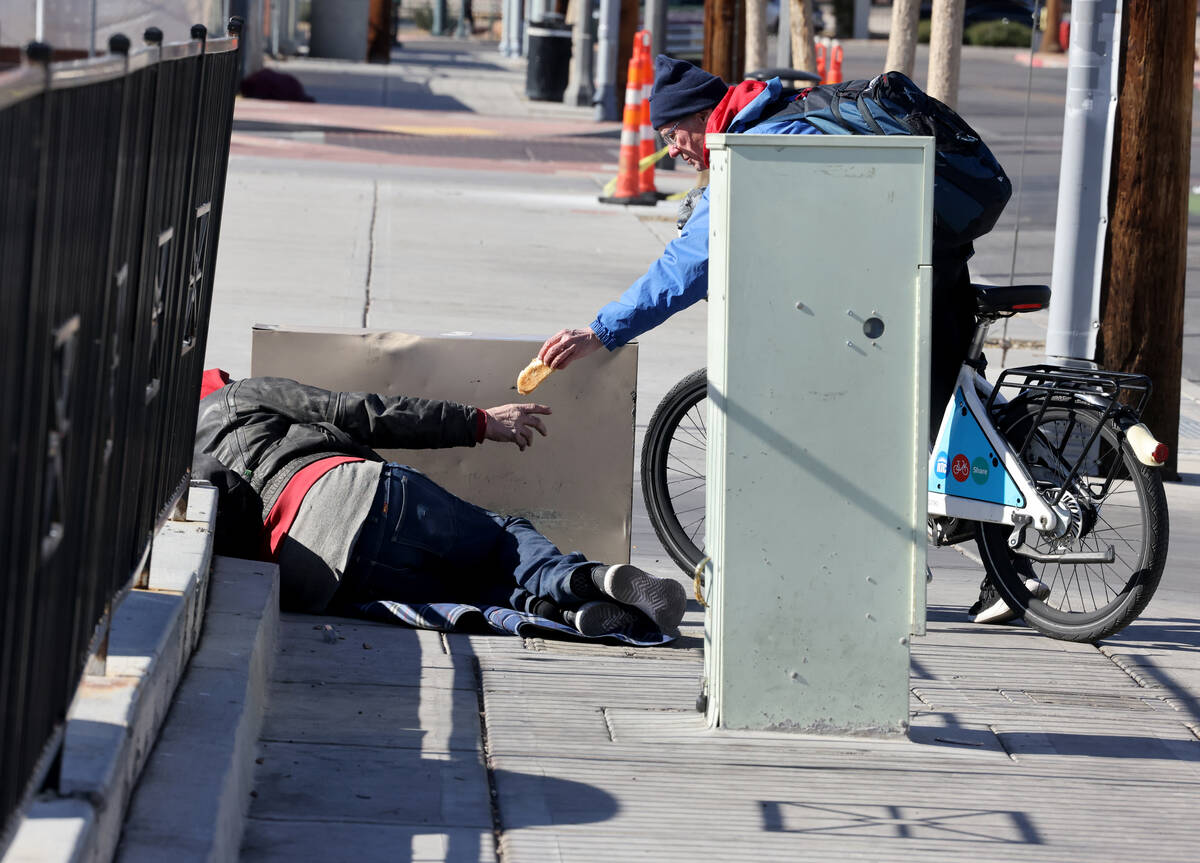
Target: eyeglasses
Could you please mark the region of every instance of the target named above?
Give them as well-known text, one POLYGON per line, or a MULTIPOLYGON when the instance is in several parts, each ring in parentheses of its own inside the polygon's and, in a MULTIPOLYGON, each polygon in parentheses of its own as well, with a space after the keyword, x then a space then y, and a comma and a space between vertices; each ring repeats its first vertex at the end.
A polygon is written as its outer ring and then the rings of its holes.
POLYGON ((661 137, 670 144, 676 144, 675 137, 676 130, 684 118, 677 121, 665 132, 661 133, 661 137))

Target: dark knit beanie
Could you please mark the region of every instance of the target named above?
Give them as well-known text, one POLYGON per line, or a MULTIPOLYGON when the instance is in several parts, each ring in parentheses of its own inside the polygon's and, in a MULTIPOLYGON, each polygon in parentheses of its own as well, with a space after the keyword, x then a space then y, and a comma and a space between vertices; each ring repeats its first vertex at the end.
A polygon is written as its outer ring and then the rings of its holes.
POLYGON ((728 86, 719 78, 688 62, 671 58, 663 54, 656 56, 654 81, 650 102, 651 124, 656 130, 692 114, 714 107, 725 97, 728 86))

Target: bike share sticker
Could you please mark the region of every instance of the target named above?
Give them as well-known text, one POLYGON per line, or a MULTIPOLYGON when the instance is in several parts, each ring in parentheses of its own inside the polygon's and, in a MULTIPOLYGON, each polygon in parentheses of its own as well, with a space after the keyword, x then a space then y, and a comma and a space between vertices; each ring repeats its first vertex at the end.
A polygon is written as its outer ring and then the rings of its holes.
POLYGON ((943 451, 938 453, 935 458, 933 468, 934 474, 936 478, 944 480, 947 474, 947 453, 943 451))
POLYGON ((928 491, 1016 507, 1024 506, 1024 500, 1012 479, 1004 469, 971 410, 967 407, 960 388, 955 392, 953 413, 943 423, 934 457, 931 459, 928 491))

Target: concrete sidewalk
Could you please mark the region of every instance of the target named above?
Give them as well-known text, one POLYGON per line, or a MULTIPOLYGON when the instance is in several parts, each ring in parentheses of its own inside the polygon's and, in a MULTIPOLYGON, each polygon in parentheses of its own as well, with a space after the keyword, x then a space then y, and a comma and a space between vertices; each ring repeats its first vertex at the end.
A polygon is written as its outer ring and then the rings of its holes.
MULTIPOLYGON (((1186 380, 1181 464, 1187 482, 1170 486, 1171 554, 1162 588, 1142 619, 1099 647, 1055 642, 1021 626, 975 627, 964 618, 983 572, 955 549, 932 550, 928 636, 912 640, 912 728, 906 742, 708 731, 694 708, 701 674, 702 610, 692 602, 677 643, 651 650, 528 639, 440 634, 332 618, 283 614, 241 860, 470 861, 748 860, 1087 861, 1116 858, 1192 862, 1200 844, 1200 630, 1195 599, 1200 555, 1200 390, 1186 380)), ((417 93, 425 103, 390 98, 377 107, 238 104, 207 359, 240 375, 248 373, 250 324, 369 326, 424 331, 482 331, 543 337, 565 326, 580 326, 639 275, 673 234, 674 206, 611 208, 595 202, 616 161, 597 160, 595 142, 613 131, 592 122, 590 110, 521 102, 522 68, 477 43, 432 40, 407 44, 390 68, 287 63, 301 77, 318 70, 328 99, 344 88, 373 93, 417 93), (468 143, 482 136, 500 146, 575 141, 588 158, 487 158, 468 143), (387 151, 332 134, 386 132, 401 129, 387 151), (426 137, 440 142, 442 163, 410 149, 426 137), (432 115, 428 98, 463 106, 432 115)), ((706 361, 703 303, 640 339, 638 435, 658 400, 679 377, 706 361)), ((636 488, 632 562, 654 573, 683 577, 657 545, 636 488)), ((1037 318, 1013 321, 1011 366, 1037 355, 1037 318)), ((658 173, 660 191, 686 190, 693 179, 681 171, 658 173)), ((1003 256, 1001 242, 982 258, 1003 256)))

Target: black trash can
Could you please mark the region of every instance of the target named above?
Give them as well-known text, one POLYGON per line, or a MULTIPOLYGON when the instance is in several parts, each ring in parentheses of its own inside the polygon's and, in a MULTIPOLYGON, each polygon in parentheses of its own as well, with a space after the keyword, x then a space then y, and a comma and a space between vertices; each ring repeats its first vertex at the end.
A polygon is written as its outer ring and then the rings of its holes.
POLYGON ((528 40, 527 72, 525 93, 530 100, 562 102, 569 77, 569 67, 572 51, 572 26, 551 18, 530 23, 527 30, 528 40))

